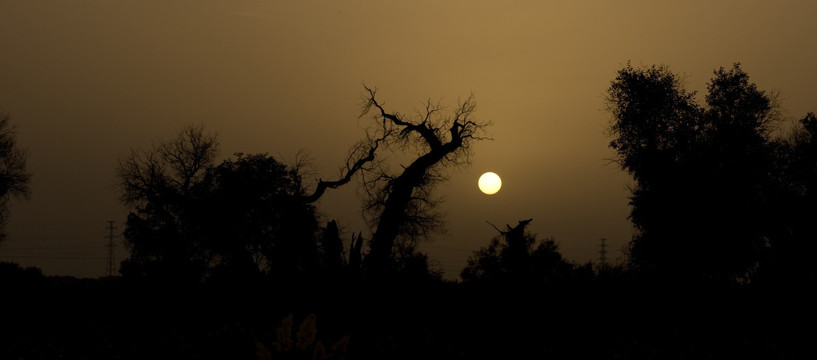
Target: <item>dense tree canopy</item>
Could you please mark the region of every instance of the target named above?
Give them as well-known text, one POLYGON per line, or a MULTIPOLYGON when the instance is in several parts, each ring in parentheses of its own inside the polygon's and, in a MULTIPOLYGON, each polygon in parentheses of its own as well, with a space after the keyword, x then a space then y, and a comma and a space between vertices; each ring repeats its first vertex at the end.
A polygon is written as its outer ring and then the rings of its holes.
POLYGON ((189 127, 168 142, 163 142, 148 151, 137 150, 119 164, 119 176, 124 201, 135 209, 129 214, 125 237, 132 253, 122 266, 123 275, 133 278, 160 277, 166 281, 188 283, 211 279, 249 279, 263 275, 282 277, 314 270, 318 263, 317 234, 319 229, 315 208, 306 200, 298 169, 288 167, 266 154, 240 154, 217 165, 213 164, 217 145, 215 136, 205 134, 203 127, 189 127))
MULTIPOLYGON (((731 69, 718 68, 708 85, 704 107, 696 103, 695 94, 684 89, 678 77, 663 66, 636 68, 629 65, 620 70, 608 91, 608 104, 613 117, 610 147, 616 151, 619 164, 632 175, 635 181, 631 197, 631 218, 638 231, 629 247, 633 269, 678 280, 730 282, 749 280, 769 254, 769 244, 779 239, 784 226, 778 213, 791 202, 780 197, 790 193, 795 169, 814 168, 813 158, 797 164, 791 157, 793 153, 807 154, 802 150, 809 138, 807 118, 795 146, 772 135, 780 119, 774 95, 758 89, 738 63, 731 69)), ((808 159, 808 155, 794 157, 808 159)))
POLYGON ((257 272, 280 275, 293 272, 314 270, 317 265, 316 235, 318 231, 318 221, 314 206, 305 202, 300 176, 296 170, 288 167, 265 154, 244 155, 239 153, 234 160, 226 160, 217 166, 209 169, 201 183, 196 188, 195 223, 200 227, 196 229, 203 246, 212 253, 209 259, 214 271, 241 274, 251 274, 257 272))

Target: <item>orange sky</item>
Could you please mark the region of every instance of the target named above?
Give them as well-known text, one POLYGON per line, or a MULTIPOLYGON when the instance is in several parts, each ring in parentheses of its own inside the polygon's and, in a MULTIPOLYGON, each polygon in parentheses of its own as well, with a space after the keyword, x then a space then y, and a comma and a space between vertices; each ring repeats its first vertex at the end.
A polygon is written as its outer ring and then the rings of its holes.
MULTIPOLYGON (((613 259, 631 236, 626 186, 630 178, 606 160, 612 156, 604 132, 609 120, 603 100, 605 90, 622 64, 666 64, 685 76, 688 89, 702 91, 715 68, 739 61, 761 89, 779 91, 784 114, 793 120, 817 109, 817 59, 815 47, 817 1, 695 1, 675 2, 637 1, 157 1, 42 1, 0 0, 0 109, 11 113, 34 175, 32 200, 13 205, 6 243, 0 247, 0 259, 41 267, 46 274, 97 276, 104 274, 106 220, 116 220, 121 230, 126 212, 112 187, 116 160, 132 147, 144 147, 188 124, 203 122, 222 139, 222 158, 234 152, 267 152, 290 163, 300 148, 309 151, 320 177, 333 177, 349 146, 361 137, 367 119, 357 119, 362 83, 378 87, 386 108, 408 114, 430 97, 452 103, 473 93, 479 103, 478 116, 495 124, 489 131, 495 141, 476 144, 472 167, 451 171, 451 180, 438 190, 446 199, 448 232, 425 247, 453 279, 471 252, 486 244, 495 233, 486 221, 499 225, 533 217, 530 229, 541 237, 554 236, 567 258, 582 262, 597 258, 599 239, 606 236, 613 259), (476 180, 483 171, 496 171, 503 179, 502 192, 490 197, 478 193, 476 180)), ((347 231, 365 231, 354 186, 326 196, 319 205, 328 218, 338 218, 347 231)))

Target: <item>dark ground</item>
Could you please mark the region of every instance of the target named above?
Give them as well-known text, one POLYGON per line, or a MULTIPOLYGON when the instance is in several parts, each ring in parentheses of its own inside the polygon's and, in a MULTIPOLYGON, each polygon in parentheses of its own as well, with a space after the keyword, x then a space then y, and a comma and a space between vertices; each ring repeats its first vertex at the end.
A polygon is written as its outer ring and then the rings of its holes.
POLYGON ((19 277, 12 282, 6 275, 2 293, 3 311, 0 334, 0 359, 257 359, 262 358, 313 359, 315 344, 303 350, 276 351, 274 344, 279 326, 288 314, 293 314, 296 343, 298 327, 310 313, 316 315, 317 338, 332 358, 341 358, 343 351, 331 345, 348 336, 347 359, 493 359, 501 358, 596 359, 793 359, 814 358, 815 315, 813 297, 795 292, 760 292, 745 290, 640 290, 618 285, 554 286, 536 291, 509 287, 474 287, 448 283, 356 284, 290 285, 208 288, 153 288, 125 286, 116 281, 80 280, 71 278, 19 277), (258 351, 259 342, 272 352, 258 351))

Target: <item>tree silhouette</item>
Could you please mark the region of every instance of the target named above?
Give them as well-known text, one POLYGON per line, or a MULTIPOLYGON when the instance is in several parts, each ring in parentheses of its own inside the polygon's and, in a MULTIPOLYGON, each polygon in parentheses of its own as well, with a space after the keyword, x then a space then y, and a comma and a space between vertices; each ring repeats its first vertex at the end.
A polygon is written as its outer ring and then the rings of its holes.
POLYGON ((574 267, 562 257, 558 250, 556 242, 551 238, 541 241, 537 241, 536 237, 525 230, 532 219, 520 221, 514 228, 507 224, 507 230, 496 229, 500 234, 493 238, 488 246, 478 249, 468 260, 466 268, 462 271, 461 276, 465 282, 486 282, 503 283, 540 284, 568 279, 574 267))
POLYGON ((324 265, 328 271, 336 271, 340 269, 346 261, 344 255, 343 244, 336 221, 332 219, 327 225, 323 232, 323 235, 320 242, 324 252, 323 259, 324 265))
MULTIPOLYGON (((442 228, 441 214, 435 210, 439 200, 432 195, 433 187, 445 179, 444 170, 447 166, 461 166, 470 162, 471 141, 488 139, 482 135, 489 124, 475 119, 476 104, 473 95, 460 103, 448 117, 443 114, 446 109, 442 104, 429 101, 413 120, 407 119, 400 113, 387 111, 376 96, 377 90, 364 85, 364 103, 360 116, 372 115, 376 125, 367 129, 365 138, 353 145, 337 180, 328 181, 319 179, 314 191, 305 198, 309 202, 317 201, 329 188, 337 188, 346 184, 356 175, 361 177, 366 196, 364 208, 367 219, 375 228, 366 262, 372 274, 381 274, 401 268, 414 269, 427 263, 427 257, 417 252, 418 240, 429 238, 430 234, 442 228), (402 171, 392 172, 383 158, 377 156, 384 150, 399 153, 402 158, 409 157, 409 165, 401 165, 402 171), (394 260, 406 262, 400 266, 394 260)), ((360 246, 352 246, 354 257, 350 256, 350 263, 354 263, 360 253, 360 246)))
POLYGON ((197 227, 196 236, 209 253, 208 258, 214 273, 222 273, 232 280, 257 274, 272 275, 278 277, 291 276, 298 272, 314 271, 318 266, 318 252, 316 235, 319 229, 316 211, 313 205, 304 201, 304 190, 297 169, 288 167, 266 154, 246 154, 237 153, 234 160, 226 160, 217 166, 207 170, 205 177, 195 188, 194 223, 197 227))
POLYGON ((814 220, 817 216, 817 116, 809 112, 799 123, 789 137, 777 142, 775 161, 777 172, 769 174, 778 186, 773 201, 771 216, 778 225, 769 237, 769 251, 762 267, 758 270, 763 281, 771 280, 777 285, 788 286, 792 288, 813 289, 817 284, 817 269, 813 256, 817 248, 817 225, 814 220))
POLYGON ((0 113, 0 243, 5 237, 4 228, 8 217, 8 213, 11 200, 17 198, 27 199, 30 195, 31 173, 27 170, 26 153, 18 147, 15 128, 10 121, 10 115, 5 113, 0 113))
POLYGON ((205 280, 236 282, 270 276, 280 279, 314 271, 319 264, 317 243, 318 223, 314 206, 307 201, 298 169, 288 167, 265 154, 238 154, 216 166, 214 162, 217 146, 216 136, 205 134, 203 126, 185 128, 172 140, 155 145, 150 151, 134 150, 129 157, 120 162, 118 173, 124 202, 135 209, 129 214, 125 236, 131 255, 122 265, 122 274, 132 279, 150 279, 173 283, 196 283, 205 280))
POLYGON ((677 279, 706 279, 718 281, 733 281, 744 276, 757 262, 770 226, 767 199, 773 185, 767 176, 773 169, 771 123, 778 118, 773 96, 758 90, 738 63, 729 71, 719 68, 709 84, 705 108, 694 102, 695 93, 684 90, 677 76, 664 67, 634 68, 629 64, 620 70, 608 91, 608 102, 613 118, 611 148, 617 151, 619 164, 632 175, 636 182, 631 195, 631 219, 638 230, 631 243, 630 252, 633 267, 677 279))
POLYGON ((207 267, 207 255, 194 239, 192 231, 194 227, 190 212, 194 199, 191 188, 203 179, 207 168, 213 165, 218 149, 218 143, 215 135, 205 133, 204 125, 186 127, 178 132, 174 138, 154 144, 150 150, 132 149, 130 154, 119 162, 116 172, 122 201, 134 210, 129 214, 124 234, 131 256, 122 263, 121 272, 128 278, 148 278, 175 283, 187 283, 200 281, 207 267))
POLYGON ((423 262, 423 255, 416 253, 416 244, 419 239, 426 238, 441 227, 441 215, 436 210, 437 201, 432 194, 434 186, 445 179, 444 170, 445 166, 459 166, 469 162, 472 141, 484 139, 481 135, 488 124, 475 119, 476 104, 473 97, 469 97, 455 108, 450 116, 443 115, 444 108, 441 104, 428 101, 424 109, 419 112, 415 120, 409 120, 399 113, 387 111, 377 99, 376 89, 365 87, 365 100, 361 116, 371 113, 377 124, 373 137, 369 137, 369 148, 373 149, 382 143, 391 150, 414 153, 407 165, 401 165, 401 171, 393 172, 381 161, 372 161, 362 169, 363 185, 367 195, 365 207, 369 220, 375 227, 368 258, 369 265, 373 272, 386 271, 396 256, 403 257, 407 260, 423 262))

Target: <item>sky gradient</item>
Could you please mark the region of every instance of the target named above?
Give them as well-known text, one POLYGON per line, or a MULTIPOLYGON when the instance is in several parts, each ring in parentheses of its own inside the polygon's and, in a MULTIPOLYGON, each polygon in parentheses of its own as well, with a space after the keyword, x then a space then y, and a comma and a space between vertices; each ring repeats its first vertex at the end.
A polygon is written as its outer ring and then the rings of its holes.
MULTIPOLYGON (((0 259, 41 267, 46 275, 102 276, 105 269, 106 221, 115 220, 121 231, 127 212, 114 188, 116 162, 135 146, 144 148, 189 124, 203 123, 220 138, 222 160, 235 152, 266 152, 290 164, 301 149, 310 153, 316 177, 334 178, 350 146, 362 137, 369 118, 358 119, 363 83, 379 89, 378 96, 387 109, 410 115, 429 98, 452 105, 471 94, 476 97, 478 118, 494 123, 487 133, 495 140, 475 143, 471 167, 450 170, 451 179, 440 187, 448 231, 424 246, 451 278, 457 277, 467 257, 497 233, 486 221, 502 226, 533 217, 529 229, 541 238, 554 236, 566 258, 581 263, 598 258, 599 238, 608 238, 609 259, 619 257, 633 230, 627 218, 629 176, 612 163, 605 131, 611 119, 604 106, 605 91, 618 70, 629 60, 635 65, 665 64, 683 76, 686 88, 703 94, 714 69, 739 61, 760 89, 778 92, 784 117, 790 122, 817 108, 816 2, 810 1, 697 1, 675 2, 637 1, 198 1, 33 1, 0 0, 0 111, 9 112, 17 126, 19 145, 27 149, 33 175, 31 200, 13 204, 6 242, 0 246, 0 259), (476 179, 487 170, 502 176, 503 189, 493 197, 479 193, 476 179)), ((337 218, 345 232, 372 232, 361 220, 356 184, 327 194, 318 205, 326 221, 337 218)))

